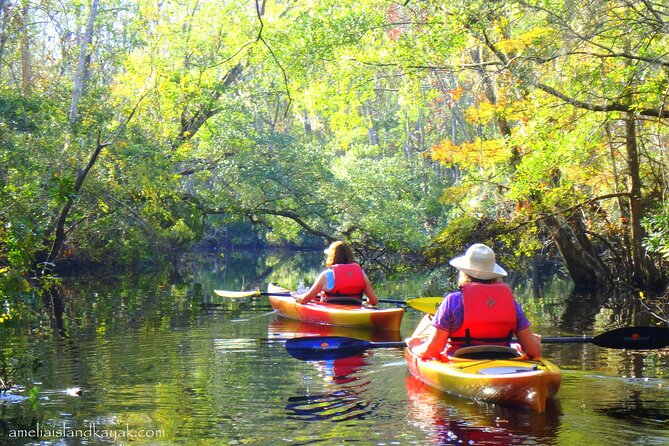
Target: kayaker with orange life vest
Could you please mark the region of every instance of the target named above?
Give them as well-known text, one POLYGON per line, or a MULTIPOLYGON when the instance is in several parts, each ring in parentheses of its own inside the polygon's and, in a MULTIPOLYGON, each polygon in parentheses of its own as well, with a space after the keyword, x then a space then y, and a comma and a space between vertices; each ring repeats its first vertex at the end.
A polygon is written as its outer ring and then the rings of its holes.
POLYGON ((311 287, 303 293, 292 292, 291 294, 297 301, 303 304, 318 298, 324 302, 358 305, 363 303, 363 295, 367 296, 367 300, 373 307, 378 303, 378 299, 367 276, 362 269, 355 261, 353 252, 350 246, 344 241, 335 241, 323 252, 327 255, 325 264, 328 268, 320 273, 311 287))
POLYGON ((425 343, 413 351, 425 359, 438 357, 445 351, 447 355, 462 347, 476 345, 508 345, 514 335, 524 351, 529 357, 539 357, 541 353, 540 339, 531 332, 529 320, 525 316, 521 306, 515 301, 511 289, 500 279, 508 274, 496 262, 494 251, 486 245, 478 243, 471 246, 463 256, 452 259, 449 263, 460 271, 458 283, 460 289, 447 295, 437 310, 432 320, 432 324, 436 329, 434 333, 425 343))

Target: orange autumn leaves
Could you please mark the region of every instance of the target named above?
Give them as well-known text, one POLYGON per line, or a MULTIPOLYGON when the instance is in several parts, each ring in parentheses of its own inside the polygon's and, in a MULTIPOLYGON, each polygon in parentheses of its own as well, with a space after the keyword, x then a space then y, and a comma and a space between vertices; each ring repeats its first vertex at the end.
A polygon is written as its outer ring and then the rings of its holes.
MULTIPOLYGON (((457 143, 449 139, 444 139, 432 147, 429 156, 434 160, 446 165, 456 165, 465 169, 477 167, 482 168, 488 168, 498 163, 506 161, 511 155, 509 150, 506 150, 504 138, 499 137, 493 138, 478 137, 468 141, 457 143)), ((494 105, 487 101, 482 101, 475 106, 471 106, 463 113, 466 121, 473 124, 486 125, 493 121, 500 112, 500 107, 494 105)))

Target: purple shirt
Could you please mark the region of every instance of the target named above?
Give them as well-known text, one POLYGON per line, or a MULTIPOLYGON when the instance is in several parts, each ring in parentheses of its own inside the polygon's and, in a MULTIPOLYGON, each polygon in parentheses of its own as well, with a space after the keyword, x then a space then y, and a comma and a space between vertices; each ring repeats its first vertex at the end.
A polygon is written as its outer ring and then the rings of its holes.
MULTIPOLYGON (((444 300, 438 308, 432 320, 432 325, 451 333, 460 328, 464 321, 464 311, 462 291, 455 291, 445 296, 444 300)), ((530 326, 530 322, 526 317, 519 303, 514 300, 517 316, 516 333, 530 326)))

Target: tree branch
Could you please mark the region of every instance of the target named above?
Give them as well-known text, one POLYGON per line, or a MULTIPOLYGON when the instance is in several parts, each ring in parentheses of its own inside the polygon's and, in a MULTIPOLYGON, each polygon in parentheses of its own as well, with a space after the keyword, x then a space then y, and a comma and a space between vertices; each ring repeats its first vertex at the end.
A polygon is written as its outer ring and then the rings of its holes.
POLYGON ((612 198, 627 197, 631 197, 631 192, 620 192, 616 193, 607 194, 595 197, 576 204, 570 207, 550 213, 540 215, 536 218, 524 221, 509 229, 509 233, 517 229, 530 224, 534 224, 544 219, 557 216, 558 215, 571 213, 580 208, 598 201, 612 198))
POLYGON ((272 215, 287 218, 295 222, 309 233, 313 235, 319 236, 325 239, 330 243, 338 239, 336 236, 323 232, 312 227, 304 221, 298 213, 288 210, 279 210, 258 208, 260 209, 254 209, 250 214, 272 215))
POLYGON ((283 76, 286 94, 288 99, 288 103, 284 115, 284 119, 287 115, 289 110, 292 103, 292 98, 290 93, 289 84, 289 80, 286 72, 284 68, 274 52, 262 35, 262 32, 264 28, 264 23, 262 19, 262 15, 264 14, 264 10, 265 0, 263 0, 262 8, 258 0, 255 1, 256 7, 256 11, 258 20, 260 23, 260 28, 257 37, 257 41, 262 42, 269 52, 281 71, 283 76))

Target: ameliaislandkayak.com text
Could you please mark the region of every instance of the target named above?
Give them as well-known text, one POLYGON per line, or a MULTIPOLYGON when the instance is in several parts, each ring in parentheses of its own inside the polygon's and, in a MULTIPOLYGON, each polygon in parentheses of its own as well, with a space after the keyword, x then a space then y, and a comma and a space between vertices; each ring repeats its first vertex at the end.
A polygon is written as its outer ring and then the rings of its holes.
POLYGON ((148 438, 165 438, 165 431, 160 429, 132 429, 126 424, 125 429, 120 429, 98 428, 95 423, 89 423, 88 429, 74 429, 67 426, 64 421, 62 426, 54 427, 41 427, 38 422, 34 429, 15 429, 8 432, 10 438, 38 438, 42 439, 55 438, 79 438, 102 439, 115 441, 119 439, 148 438))

